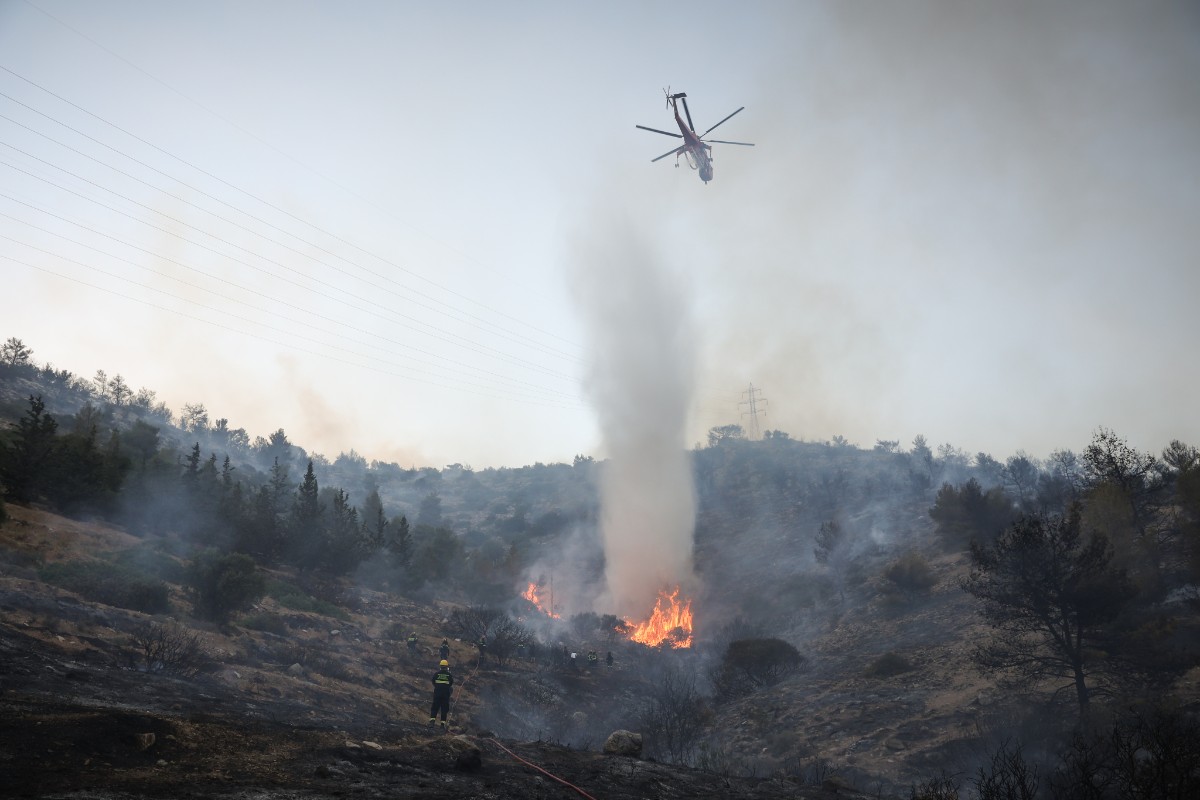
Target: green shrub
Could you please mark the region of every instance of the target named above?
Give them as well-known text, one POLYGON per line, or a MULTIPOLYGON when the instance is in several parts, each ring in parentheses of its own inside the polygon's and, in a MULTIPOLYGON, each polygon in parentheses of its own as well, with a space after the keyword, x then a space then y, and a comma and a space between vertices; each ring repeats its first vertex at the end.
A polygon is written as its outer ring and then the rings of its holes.
POLYGON ((71 561, 48 564, 38 570, 39 576, 43 581, 77 593, 91 601, 152 614, 164 613, 169 610, 169 588, 167 584, 130 568, 106 562, 88 561, 71 561))
POLYGON ((937 579, 928 563, 918 553, 907 553, 888 565, 883 572, 883 576, 888 582, 892 591, 898 591, 906 595, 913 595, 917 593, 926 591, 936 585, 937 579))
POLYGON ((188 568, 187 580, 191 590, 197 616, 217 622, 226 622, 234 612, 245 610, 265 594, 265 579, 249 556, 240 553, 222 554, 213 548, 197 555, 188 568))
POLYGON ((897 654, 889 652, 875 660, 864 673, 866 677, 884 678, 908 672, 914 669, 910 662, 897 654))
POLYGON ((332 603, 313 597, 297 587, 284 581, 272 580, 267 583, 266 594, 281 605, 292 610, 315 613, 333 617, 346 622, 350 617, 344 610, 332 603))
POLYGON ((36 551, 30 552, 22 550, 7 548, 0 545, 0 564, 2 564, 25 568, 34 568, 41 567, 44 563, 44 559, 41 553, 36 551))
POLYGON ((156 547, 149 545, 142 545, 111 553, 106 556, 118 565, 156 576, 170 583, 181 584, 186 581, 186 568, 180 561, 156 547))
POLYGON ((277 615, 264 612, 258 612, 243 617, 238 624, 243 628, 265 632, 285 637, 289 632, 285 621, 277 615))
POLYGON ((778 683, 791 675, 801 671, 807 666, 807 659, 790 644, 776 638, 754 638, 733 641, 729 644, 721 661, 710 676, 717 697, 723 699, 735 698, 778 683))
POLYGON ((405 625, 401 623, 393 623, 383 632, 382 637, 389 640, 398 642, 406 640, 408 634, 412 629, 411 625, 405 625))

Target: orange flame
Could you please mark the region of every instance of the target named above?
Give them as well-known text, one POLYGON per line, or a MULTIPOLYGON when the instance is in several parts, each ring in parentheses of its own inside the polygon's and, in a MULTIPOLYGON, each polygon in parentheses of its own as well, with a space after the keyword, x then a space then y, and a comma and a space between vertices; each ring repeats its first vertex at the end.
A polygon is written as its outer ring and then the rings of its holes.
POLYGON ((527 589, 521 596, 527 600, 540 611, 552 618, 559 619, 561 615, 554 613, 553 610, 543 605, 538 596, 539 587, 536 583, 530 582, 527 589))
POLYGON ((642 623, 628 623, 631 628, 630 639, 649 646, 657 646, 667 642, 672 648, 690 648, 692 643, 693 618, 690 599, 679 602, 680 587, 676 585, 675 590, 668 594, 665 589, 660 591, 652 614, 648 620, 642 623))

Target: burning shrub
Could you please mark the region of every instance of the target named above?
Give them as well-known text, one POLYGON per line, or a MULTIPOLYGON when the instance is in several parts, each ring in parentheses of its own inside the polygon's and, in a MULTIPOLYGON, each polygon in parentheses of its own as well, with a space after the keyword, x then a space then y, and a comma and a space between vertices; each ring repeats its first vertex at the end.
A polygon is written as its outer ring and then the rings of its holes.
POLYGON ((234 553, 223 555, 214 548, 200 553, 191 564, 188 571, 188 582, 192 592, 196 613, 203 618, 218 622, 226 622, 234 612, 246 609, 265 594, 265 580, 250 557, 244 554, 234 553))
POLYGON ((611 643, 615 640, 626 636, 629 632, 631 627, 629 623, 612 614, 606 614, 600 617, 600 630, 603 632, 606 642, 611 643))
POLYGON ((132 635, 137 654, 135 658, 139 668, 147 672, 160 672, 186 678, 194 677, 208 661, 200 635, 175 623, 148 622, 135 629, 132 635))
POLYGON ((787 677, 804 669, 808 660, 788 643, 776 638, 741 639, 730 643, 720 663, 711 676, 714 692, 720 699, 730 699, 749 694, 761 688, 775 685, 787 677))
POLYGON ((630 636, 633 640, 651 647, 667 645, 673 648, 690 648, 692 644, 693 626, 693 615, 691 611, 691 600, 685 597, 680 600, 681 586, 676 586, 672 591, 660 590, 652 613, 646 621, 639 623, 630 623, 631 630, 630 636))

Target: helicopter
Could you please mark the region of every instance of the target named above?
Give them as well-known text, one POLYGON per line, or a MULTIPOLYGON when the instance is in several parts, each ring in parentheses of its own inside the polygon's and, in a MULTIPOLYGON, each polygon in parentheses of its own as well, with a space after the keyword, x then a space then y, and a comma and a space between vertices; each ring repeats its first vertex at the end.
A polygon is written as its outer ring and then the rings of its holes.
POLYGON ((704 140, 705 136, 742 110, 744 106, 737 109, 701 134, 697 135, 689 111, 685 93, 672 94, 669 88, 664 90, 667 100, 667 107, 673 110, 680 134, 640 125, 634 127, 641 129, 683 139, 684 144, 651 160, 652 163, 672 155, 676 155, 676 168, 680 155, 685 156, 690 167, 699 172, 699 177, 706 184, 713 179, 713 168, 710 142, 743 146, 755 146, 751 143, 717 140, 704 140), (680 115, 678 105, 682 101, 684 114, 687 118, 686 126, 680 115))

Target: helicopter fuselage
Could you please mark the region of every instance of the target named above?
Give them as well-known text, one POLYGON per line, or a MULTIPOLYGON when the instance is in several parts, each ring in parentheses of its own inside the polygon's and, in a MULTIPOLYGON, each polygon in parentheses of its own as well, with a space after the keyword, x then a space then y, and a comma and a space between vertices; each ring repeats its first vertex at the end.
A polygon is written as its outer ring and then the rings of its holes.
POLYGON ((707 183, 713 179, 713 170, 711 152, 711 147, 702 141, 696 133, 681 118, 676 97, 670 97, 677 124, 685 141, 683 149, 690 166, 698 171, 703 182, 707 183))
POLYGON ((755 146, 751 143, 712 139, 706 142, 705 137, 718 127, 743 110, 744 107, 739 108, 702 133, 697 133, 688 108, 685 93, 671 94, 670 89, 665 89, 668 105, 672 109, 680 134, 639 124, 634 127, 655 133, 683 140, 683 143, 661 155, 651 159, 651 164, 674 155, 678 166, 679 156, 684 156, 692 169, 697 171, 702 181, 706 184, 713 179, 713 163, 711 142, 733 145, 755 146), (681 116, 679 105, 679 100, 683 100, 683 112, 681 116))

